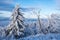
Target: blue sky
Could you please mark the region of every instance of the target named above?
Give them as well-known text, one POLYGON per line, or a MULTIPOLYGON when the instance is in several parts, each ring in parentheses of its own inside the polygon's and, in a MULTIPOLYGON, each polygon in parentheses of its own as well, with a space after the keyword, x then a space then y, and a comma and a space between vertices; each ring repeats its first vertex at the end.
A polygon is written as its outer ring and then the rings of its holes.
MULTIPOLYGON (((18 4, 19 4, 21 8, 36 8, 38 12, 38 9, 41 9, 41 13, 38 14, 42 15, 48 15, 54 13, 60 13, 59 10, 60 12, 60 0, 0 0, 0 17, 10 17, 12 13, 12 11, 17 3, 18 4)), ((30 17, 31 19, 31 17, 35 18, 36 16, 36 14, 31 14, 33 13, 28 11, 24 13, 26 14, 23 16, 28 17, 30 17), (29 16, 30 15, 32 16, 29 16)), ((44 17, 45 17, 46 16, 44 16, 44 17)))

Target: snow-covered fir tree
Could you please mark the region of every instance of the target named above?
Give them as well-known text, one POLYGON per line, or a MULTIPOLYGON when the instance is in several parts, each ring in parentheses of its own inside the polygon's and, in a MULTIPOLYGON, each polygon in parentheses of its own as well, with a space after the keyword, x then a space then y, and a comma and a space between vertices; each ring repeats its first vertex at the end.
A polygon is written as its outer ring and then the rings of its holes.
POLYGON ((23 21, 24 18, 21 12, 20 13, 20 8, 18 4, 13 11, 12 18, 12 19, 9 25, 7 26, 6 35, 7 36, 12 33, 13 34, 15 38, 19 38, 24 36, 24 31, 25 27, 23 21))

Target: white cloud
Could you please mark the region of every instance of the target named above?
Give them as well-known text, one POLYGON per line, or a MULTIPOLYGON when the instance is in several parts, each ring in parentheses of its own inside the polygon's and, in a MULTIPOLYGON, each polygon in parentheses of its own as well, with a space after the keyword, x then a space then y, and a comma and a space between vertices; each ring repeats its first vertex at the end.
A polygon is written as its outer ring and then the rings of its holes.
POLYGON ((48 16, 46 15, 40 15, 40 18, 48 18, 48 16))
MULTIPOLYGON (((32 18, 36 19, 37 18, 37 14, 32 12, 24 12, 24 17, 27 18, 32 18)), ((40 15, 40 18, 47 18, 47 16, 42 14, 38 14, 40 15)))
MULTIPOLYGON (((38 16, 34 13, 30 12, 24 12, 24 15, 22 15, 26 18, 32 18, 36 19, 37 17, 38 16)), ((12 13, 13 12, 5 11, 0 11, 1 15, 0 13, 0 17, 11 17, 12 13)), ((42 14, 41 16, 40 14, 40 18, 47 18, 47 16, 42 14)))
POLYGON ((13 0, 2 0, 3 3, 9 4, 13 4, 14 3, 13 0))
POLYGON ((1 15, 0 13, 0 17, 10 17, 12 13, 8 11, 0 11, 1 15))

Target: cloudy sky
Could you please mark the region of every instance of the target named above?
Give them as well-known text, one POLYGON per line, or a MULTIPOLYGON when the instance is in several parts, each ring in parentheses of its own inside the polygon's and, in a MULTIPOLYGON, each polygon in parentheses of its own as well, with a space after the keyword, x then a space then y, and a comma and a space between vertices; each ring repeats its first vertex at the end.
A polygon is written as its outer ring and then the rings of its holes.
MULTIPOLYGON (((54 13, 60 13, 59 10, 60 12, 60 0, 0 0, 0 17, 10 17, 12 13, 12 11, 17 3, 18 4, 19 4, 21 8, 28 8, 36 8, 38 12, 38 9, 41 9, 41 12, 38 14, 43 15, 48 15, 54 13)), ((32 14, 34 13, 30 11, 29 12, 28 9, 27 10, 25 13, 24 11, 24 16, 27 18, 36 18, 36 14, 32 14)), ((47 16, 42 16, 45 17, 47 16)))

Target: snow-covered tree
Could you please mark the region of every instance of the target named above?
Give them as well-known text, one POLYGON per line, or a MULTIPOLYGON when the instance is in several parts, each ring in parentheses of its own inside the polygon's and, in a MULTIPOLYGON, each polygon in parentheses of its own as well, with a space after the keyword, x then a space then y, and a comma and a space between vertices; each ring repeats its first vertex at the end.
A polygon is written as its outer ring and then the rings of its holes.
POLYGON ((43 32, 40 30, 42 30, 42 26, 40 17, 40 13, 41 9, 39 10, 34 9, 36 10, 33 11, 34 15, 35 13, 38 21, 35 23, 37 24, 36 29, 38 34, 43 32))
POLYGON ((20 12, 20 8, 19 5, 16 6, 15 9, 13 10, 12 19, 9 25, 7 26, 6 35, 9 35, 10 34, 10 32, 13 33, 13 34, 15 38, 20 38, 20 37, 23 37, 24 33, 25 26, 24 26, 23 19, 25 18, 23 17, 22 13, 20 12), (11 31, 12 31, 12 32, 11 31))
POLYGON ((49 18, 48 17, 49 23, 48 30, 53 33, 57 33, 60 32, 59 29, 60 31, 60 20, 59 22, 60 18, 60 15, 58 14, 51 14, 49 18))
POLYGON ((60 14, 52 14, 51 17, 52 23, 51 24, 53 25, 54 29, 56 32, 60 32, 60 14))

